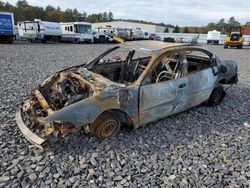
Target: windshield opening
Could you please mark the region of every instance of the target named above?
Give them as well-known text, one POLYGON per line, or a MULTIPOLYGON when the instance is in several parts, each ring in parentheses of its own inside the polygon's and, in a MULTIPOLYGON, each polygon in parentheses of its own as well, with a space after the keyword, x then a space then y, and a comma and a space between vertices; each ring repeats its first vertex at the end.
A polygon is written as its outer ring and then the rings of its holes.
POLYGON ((90 34, 91 32, 91 25, 79 24, 75 24, 74 27, 75 27, 75 31, 76 33, 85 34, 90 34))
POLYGON ((93 66, 91 67, 91 71, 92 71, 105 77, 109 79, 114 82, 121 83, 131 83, 137 80, 150 62, 151 56, 147 53, 126 48, 122 48, 120 47, 115 49, 101 58, 97 60, 93 66))

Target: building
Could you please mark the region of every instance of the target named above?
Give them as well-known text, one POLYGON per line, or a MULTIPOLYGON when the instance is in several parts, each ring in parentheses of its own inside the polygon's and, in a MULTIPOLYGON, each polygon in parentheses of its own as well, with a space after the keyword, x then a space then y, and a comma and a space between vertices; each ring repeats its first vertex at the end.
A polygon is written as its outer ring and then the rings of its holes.
POLYGON ((163 33, 167 27, 163 26, 152 24, 139 23, 126 21, 110 21, 112 22, 108 22, 94 23, 92 25, 92 30, 97 30, 99 28, 106 28, 110 27, 115 28, 130 28, 134 29, 139 28, 142 30, 149 31, 147 32, 154 33, 163 33))

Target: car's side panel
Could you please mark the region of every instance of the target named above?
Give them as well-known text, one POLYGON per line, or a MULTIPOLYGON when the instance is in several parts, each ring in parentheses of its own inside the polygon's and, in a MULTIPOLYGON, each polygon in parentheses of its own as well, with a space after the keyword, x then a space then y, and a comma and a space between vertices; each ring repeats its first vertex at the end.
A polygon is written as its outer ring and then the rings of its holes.
POLYGON ((133 122, 136 127, 138 123, 138 88, 137 86, 130 89, 119 89, 108 94, 99 95, 94 97, 91 97, 81 101, 75 103, 60 110, 55 112, 51 115, 44 119, 47 122, 57 121, 62 122, 69 122, 77 126, 85 125, 93 123, 96 118, 104 112, 110 110, 120 110, 126 113, 133 122))
POLYGON ((189 85, 187 101, 187 108, 190 108, 198 105, 207 100, 210 96, 213 90, 217 80, 218 80, 218 76, 213 73, 213 69, 212 68, 209 68, 205 69, 189 75, 188 78, 189 85))
POLYGON ((180 79, 162 82, 149 85, 147 85, 141 86, 140 91, 140 97, 139 101, 140 101, 139 111, 140 125, 141 125, 158 120, 158 119, 163 118, 172 114, 185 110, 187 94, 188 86, 188 79, 186 78, 180 78, 180 79))
MULTIPOLYGON (((95 97, 93 97, 78 102, 66 107, 62 108, 62 109, 55 112, 51 115, 45 118, 45 121, 48 122, 58 121, 59 122, 68 122, 78 126, 83 125, 85 125, 93 122, 98 115, 99 114, 101 113, 102 109, 102 107, 96 102, 95 97)), ((107 100, 107 102, 111 103, 110 100, 107 100)), ((111 106, 115 106, 114 104, 111 106)))

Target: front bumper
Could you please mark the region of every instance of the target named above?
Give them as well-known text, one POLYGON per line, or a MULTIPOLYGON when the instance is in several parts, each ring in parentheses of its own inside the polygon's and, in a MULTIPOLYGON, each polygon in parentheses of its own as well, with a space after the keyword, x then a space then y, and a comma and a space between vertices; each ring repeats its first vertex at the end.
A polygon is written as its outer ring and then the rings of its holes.
POLYGON ((23 110, 22 106, 19 111, 16 114, 16 122, 19 128, 26 139, 30 142, 36 146, 41 149, 43 149, 44 144, 46 143, 46 140, 38 136, 29 129, 25 124, 23 120, 22 114, 23 110))
POLYGON ((243 42, 237 41, 229 41, 231 42, 226 42, 226 46, 227 45, 231 47, 235 47, 243 45, 243 42))

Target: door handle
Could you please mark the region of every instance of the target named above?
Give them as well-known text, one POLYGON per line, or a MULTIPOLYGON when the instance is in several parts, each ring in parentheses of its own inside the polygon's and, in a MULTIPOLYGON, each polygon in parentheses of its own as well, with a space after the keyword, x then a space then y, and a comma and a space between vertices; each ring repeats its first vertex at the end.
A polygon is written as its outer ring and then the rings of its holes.
POLYGON ((186 87, 186 83, 183 83, 179 85, 179 88, 183 88, 186 87))

